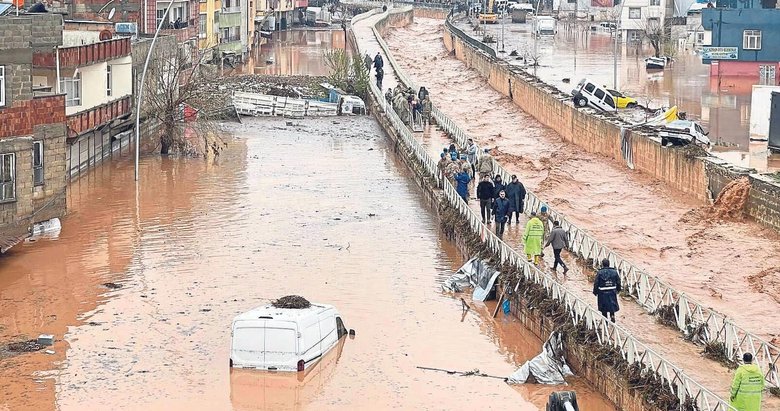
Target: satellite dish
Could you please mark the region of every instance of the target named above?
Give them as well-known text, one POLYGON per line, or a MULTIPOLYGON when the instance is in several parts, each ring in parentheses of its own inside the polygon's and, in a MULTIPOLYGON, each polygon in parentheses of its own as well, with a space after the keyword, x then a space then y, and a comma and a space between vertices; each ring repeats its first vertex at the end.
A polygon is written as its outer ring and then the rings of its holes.
POLYGON ((113 17, 115 13, 115 8, 112 8, 109 13, 108 16, 108 20, 112 20, 113 17))

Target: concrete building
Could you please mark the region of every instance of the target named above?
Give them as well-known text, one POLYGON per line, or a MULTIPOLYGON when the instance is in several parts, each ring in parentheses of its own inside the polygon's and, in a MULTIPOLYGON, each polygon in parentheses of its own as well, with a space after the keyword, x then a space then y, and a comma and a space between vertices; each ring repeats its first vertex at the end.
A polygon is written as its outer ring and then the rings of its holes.
POLYGON ((0 17, 0 120, 0 207, 0 251, 5 251, 26 235, 34 224, 65 215, 66 160, 66 96, 51 87, 36 84, 35 73, 39 68, 38 56, 42 53, 50 53, 62 43, 62 19, 59 15, 40 14, 15 17, 0 17))
POLYGON ((702 12, 702 23, 708 45, 714 48, 702 54, 702 62, 710 65, 710 76, 737 76, 755 79, 758 84, 769 85, 780 85, 780 40, 780 11, 776 0, 747 0, 743 1, 727 0, 718 2, 715 8, 705 8, 702 12))
POLYGON ((62 45, 52 49, 35 52, 32 78, 33 86, 42 89, 49 89, 65 96, 65 112, 67 124, 68 149, 66 158, 69 176, 74 176, 112 153, 112 142, 119 133, 127 130, 132 109, 133 75, 130 37, 112 38, 110 32, 78 31, 64 31, 61 36, 62 45))
POLYGON ((200 3, 200 24, 198 35, 200 49, 216 47, 219 52, 244 56, 250 52, 254 44, 254 1, 246 0, 207 0, 200 3))

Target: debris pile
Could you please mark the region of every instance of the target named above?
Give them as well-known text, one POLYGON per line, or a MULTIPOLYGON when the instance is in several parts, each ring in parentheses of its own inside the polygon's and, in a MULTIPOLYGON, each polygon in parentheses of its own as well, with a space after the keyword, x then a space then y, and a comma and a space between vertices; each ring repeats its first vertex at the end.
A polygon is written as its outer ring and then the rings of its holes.
POLYGON ((295 309, 304 309, 308 308, 312 305, 308 300, 303 297, 295 295, 290 295, 279 298, 271 303, 274 307, 278 308, 295 309))
POLYGON ((318 99, 327 96, 327 91, 319 85, 327 81, 327 77, 307 76, 275 76, 250 74, 252 75, 228 76, 218 78, 206 86, 208 92, 217 96, 227 104, 229 104, 232 91, 238 91, 272 95, 286 97, 318 99))

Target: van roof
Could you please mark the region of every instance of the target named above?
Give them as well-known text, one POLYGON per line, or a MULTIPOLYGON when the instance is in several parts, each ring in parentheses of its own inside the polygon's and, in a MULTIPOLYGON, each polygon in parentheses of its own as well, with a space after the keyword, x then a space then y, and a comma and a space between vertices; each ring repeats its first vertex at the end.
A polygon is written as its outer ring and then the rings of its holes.
POLYGON ((270 317, 271 319, 280 320, 297 321, 302 318, 321 313, 334 308, 332 305, 312 303, 310 307, 303 309, 277 308, 270 304, 264 306, 258 307, 244 313, 237 315, 234 319, 234 321, 243 320, 256 320, 262 317, 270 317))

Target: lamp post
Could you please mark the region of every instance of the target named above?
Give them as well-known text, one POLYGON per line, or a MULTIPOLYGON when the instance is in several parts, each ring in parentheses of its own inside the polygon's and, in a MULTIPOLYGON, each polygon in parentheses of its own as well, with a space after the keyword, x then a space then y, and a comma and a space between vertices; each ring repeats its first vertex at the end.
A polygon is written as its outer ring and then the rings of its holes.
POLYGON ((136 131, 135 148, 134 171, 134 177, 136 182, 139 181, 140 135, 140 117, 141 107, 143 100, 143 93, 145 82, 145 77, 152 52, 162 26, 166 19, 173 4, 173 0, 171 0, 164 13, 161 20, 156 29, 155 34, 150 45, 145 61, 141 77, 141 82, 139 86, 138 95, 136 106, 136 122, 135 127, 136 131))
POLYGON ((617 65, 618 43, 618 35, 620 31, 620 23, 622 20, 622 15, 623 5, 625 4, 621 1, 619 12, 615 22, 614 39, 613 62, 613 89, 618 90, 617 81, 617 65))

